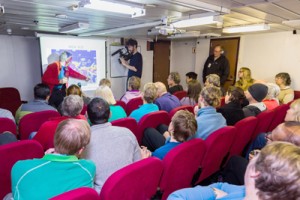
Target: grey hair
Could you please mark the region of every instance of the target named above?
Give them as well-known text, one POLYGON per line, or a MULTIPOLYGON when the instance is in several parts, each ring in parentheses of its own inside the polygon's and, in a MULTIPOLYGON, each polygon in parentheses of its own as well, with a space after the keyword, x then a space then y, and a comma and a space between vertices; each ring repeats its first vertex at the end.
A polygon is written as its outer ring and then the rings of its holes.
POLYGON ((265 84, 268 86, 268 93, 266 99, 272 100, 273 99, 277 99, 278 96, 280 92, 280 89, 278 85, 274 83, 269 83, 265 84))
POLYGON ((83 104, 84 104, 82 97, 81 97, 77 95, 70 95, 65 97, 61 105, 61 114, 64 116, 74 117, 78 116, 81 112, 83 108, 83 104))

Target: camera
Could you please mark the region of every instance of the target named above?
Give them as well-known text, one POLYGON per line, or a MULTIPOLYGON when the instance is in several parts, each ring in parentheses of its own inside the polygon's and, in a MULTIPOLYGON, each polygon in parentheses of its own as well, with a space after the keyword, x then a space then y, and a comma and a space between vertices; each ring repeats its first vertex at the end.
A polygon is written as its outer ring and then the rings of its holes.
POLYGON ((133 55, 129 52, 127 47, 123 47, 125 48, 121 48, 114 52, 113 52, 111 56, 116 56, 114 55, 119 54, 119 63, 121 63, 121 62, 120 58, 124 58, 124 60, 128 61, 132 56, 133 55))

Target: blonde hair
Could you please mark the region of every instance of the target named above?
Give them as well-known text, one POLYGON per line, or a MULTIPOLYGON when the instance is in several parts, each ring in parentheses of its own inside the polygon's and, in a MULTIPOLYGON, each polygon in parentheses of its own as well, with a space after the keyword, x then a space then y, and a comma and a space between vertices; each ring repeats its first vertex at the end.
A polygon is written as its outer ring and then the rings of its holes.
POLYGON ((300 122, 300 99, 296 99, 298 100, 294 100, 292 104, 291 102, 290 108, 291 108, 295 111, 294 113, 295 121, 300 122))
POLYGON ((104 78, 100 80, 99 85, 100 86, 109 86, 107 87, 111 88, 111 81, 109 79, 105 78, 104 78))
POLYGON ((157 89, 157 93, 159 96, 163 93, 168 91, 167 90, 165 84, 161 82, 156 82, 154 83, 157 89))
POLYGON ((70 86, 67 88, 66 96, 67 94, 67 96, 71 95, 75 95, 82 96, 82 92, 79 86, 78 86, 74 84, 70 86))
POLYGON ((132 90, 139 90, 141 82, 139 77, 133 76, 129 78, 128 81, 128 89, 130 85, 131 89, 132 90))
POLYGON ((180 77, 179 73, 177 72, 172 72, 170 73, 170 77, 174 82, 175 84, 179 84, 181 80, 180 77))
POLYGON ((195 134, 197 130, 197 122, 194 115, 190 112, 185 110, 180 110, 175 113, 176 114, 172 117, 172 121, 174 132, 172 133, 175 140, 176 140, 179 142, 183 142, 188 140, 188 138, 189 138, 195 134))
POLYGON ((117 103, 116 102, 111 89, 107 86, 106 85, 104 86, 100 86, 96 89, 95 93, 95 97, 100 97, 107 101, 109 105, 113 105, 117 103))
POLYGON ((206 82, 210 85, 217 86, 215 87, 220 87, 220 77, 216 74, 210 74, 206 76, 206 82))
POLYGON ((220 105, 220 101, 222 93, 219 87, 213 86, 207 86, 203 88, 200 94, 200 95, 204 100, 205 102, 203 103, 207 106, 209 106, 218 107, 220 105))
POLYGON ((156 88, 154 83, 148 83, 144 85, 143 92, 143 99, 148 103, 153 103, 155 99, 157 96, 157 88, 156 88))

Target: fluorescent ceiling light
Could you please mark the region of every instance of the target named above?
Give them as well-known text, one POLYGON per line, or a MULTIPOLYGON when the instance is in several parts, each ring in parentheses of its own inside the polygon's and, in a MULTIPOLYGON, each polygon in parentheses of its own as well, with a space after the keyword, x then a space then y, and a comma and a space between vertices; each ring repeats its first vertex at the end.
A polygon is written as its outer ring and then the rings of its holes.
POLYGON ((229 27, 223 28, 223 33, 235 33, 248 32, 252 32, 261 31, 270 30, 270 26, 267 24, 253 24, 255 25, 251 25, 239 26, 229 27))
POLYGON ((200 31, 190 31, 192 32, 187 32, 179 34, 172 35, 166 38, 172 39, 176 39, 187 38, 191 38, 200 37, 200 31))
POLYGON ((284 24, 294 27, 300 26, 300 19, 296 20, 292 20, 282 21, 282 24, 284 24))
POLYGON ((111 2, 99 0, 90 0, 86 3, 83 3, 83 7, 91 9, 100 10, 109 12, 113 12, 118 13, 131 15, 133 17, 137 17, 144 16, 146 11, 145 10, 145 9, 137 7, 137 6, 122 4, 114 2, 111 2))
POLYGON ((79 22, 74 24, 68 25, 59 29, 59 32, 63 33, 76 32, 74 31, 84 30, 89 28, 89 24, 87 23, 79 22))
POLYGON ((221 16, 204 16, 206 17, 194 18, 182 20, 172 23, 172 25, 176 28, 181 28, 197 26, 203 25, 212 24, 222 23, 223 21, 221 16))

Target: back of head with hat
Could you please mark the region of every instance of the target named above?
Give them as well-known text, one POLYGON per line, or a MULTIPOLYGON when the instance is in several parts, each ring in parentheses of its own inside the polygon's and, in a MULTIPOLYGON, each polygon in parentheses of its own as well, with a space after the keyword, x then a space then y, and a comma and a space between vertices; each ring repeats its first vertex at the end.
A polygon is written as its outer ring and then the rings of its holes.
POLYGON ((265 85, 260 83, 256 83, 252 85, 248 88, 248 91, 251 95, 257 102, 261 102, 266 96, 268 92, 268 87, 265 85))

